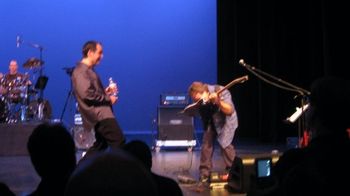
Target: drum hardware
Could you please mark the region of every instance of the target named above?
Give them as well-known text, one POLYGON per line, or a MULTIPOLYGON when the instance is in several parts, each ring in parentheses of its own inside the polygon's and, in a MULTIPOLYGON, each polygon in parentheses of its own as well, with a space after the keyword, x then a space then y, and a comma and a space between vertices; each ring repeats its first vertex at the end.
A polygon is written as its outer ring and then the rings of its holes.
POLYGON ((48 77, 46 76, 40 76, 37 80, 35 85, 35 89, 40 90, 44 90, 46 86, 48 79, 48 77))
POLYGON ((34 57, 32 57, 28 59, 23 65, 24 68, 29 69, 41 67, 43 64, 44 66, 44 61, 41 60, 34 57))
POLYGON ((27 120, 26 114, 27 106, 23 105, 21 106, 20 115, 20 120, 23 122, 27 120))
POLYGON ((38 44, 36 44, 29 42, 24 42, 20 36, 16 36, 16 45, 18 49, 21 44, 25 44, 31 47, 39 49, 40 53, 40 59, 33 57, 28 59, 23 65, 24 69, 39 70, 39 76, 34 88, 33 88, 31 83, 29 79, 29 74, 20 75, 20 76, 10 81, 4 77, 0 77, 0 123, 13 123, 29 121, 34 120, 45 120, 51 118, 51 107, 48 101, 43 99, 43 90, 45 89, 48 79, 49 78, 43 75, 43 68, 44 62, 42 59, 42 53, 44 48, 38 44), (40 92, 40 96, 38 99, 36 95, 40 92), (35 95, 36 99, 32 100, 35 95))
POLYGON ((95 134, 94 129, 88 130, 87 130, 81 125, 75 125, 71 128, 72 134, 73 132, 73 137, 75 144, 76 148, 80 150, 86 150, 90 148, 92 146, 96 139, 95 138, 95 134))
POLYGON ((85 128, 84 128, 81 114, 80 113, 78 110, 78 103, 75 104, 76 109, 74 117, 74 125, 71 129, 73 136, 76 148, 80 150, 86 150, 92 146, 96 139, 95 137, 95 133, 94 128, 89 129, 85 128))
POLYGON ((37 86, 40 88, 36 88, 39 90, 39 99, 42 100, 43 100, 43 91, 46 85, 47 80, 48 78, 47 77, 43 75, 43 66, 44 68, 43 53, 44 47, 39 44, 34 43, 25 41, 22 38, 22 36, 18 35, 16 37, 16 47, 19 48, 21 44, 25 44, 33 48, 34 48, 38 49, 40 53, 40 57, 39 59, 34 57, 31 58, 26 61, 23 65, 24 68, 39 68, 39 75, 38 79, 37 84, 39 80, 40 81, 44 81, 43 85, 37 86))
POLYGON ((28 106, 27 113, 28 118, 32 120, 38 120, 38 121, 51 119, 52 111, 50 103, 49 104, 48 100, 36 100, 31 102, 30 102, 28 106))
POLYGON ((16 123, 20 121, 25 121, 26 105, 26 101, 29 97, 28 92, 30 82, 28 79, 28 75, 23 75, 19 74, 13 78, 5 76, 1 80, 0 86, 1 92, 1 112, 0 123, 16 123))
MULTIPOLYGON (((4 81, 2 78, 0 81, 1 92, 0 97, 0 123, 14 123, 32 121, 36 121, 47 120, 51 118, 51 106, 47 100, 37 99, 33 100, 34 96, 36 97, 38 90, 32 87, 31 83, 29 83, 25 78, 27 77, 22 77, 22 79, 17 78, 12 81, 4 81)), ((43 86, 39 87, 43 89, 43 86)))
POLYGON ((5 97, 3 96, 1 96, 0 99, 0 123, 3 123, 7 121, 8 113, 8 104, 5 97))

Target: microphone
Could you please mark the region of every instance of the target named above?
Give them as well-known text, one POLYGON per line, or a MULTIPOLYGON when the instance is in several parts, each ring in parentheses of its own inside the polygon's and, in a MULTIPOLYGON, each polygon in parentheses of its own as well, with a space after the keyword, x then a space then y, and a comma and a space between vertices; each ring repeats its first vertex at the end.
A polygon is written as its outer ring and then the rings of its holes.
POLYGON ((246 65, 246 64, 243 59, 240 59, 239 61, 239 65, 240 64, 245 67, 246 65))
POLYGON ((245 62, 243 59, 240 59, 239 62, 239 64, 248 69, 256 70, 254 69, 256 68, 246 63, 245 62))
POLYGON ((18 34, 16 37, 16 47, 19 48, 21 42, 20 37, 18 34))

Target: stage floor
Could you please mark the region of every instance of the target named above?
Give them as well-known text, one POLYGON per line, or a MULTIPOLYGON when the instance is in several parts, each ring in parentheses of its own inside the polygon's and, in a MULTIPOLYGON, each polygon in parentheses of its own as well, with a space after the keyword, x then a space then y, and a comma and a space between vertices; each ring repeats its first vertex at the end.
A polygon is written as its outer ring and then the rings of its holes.
MULTIPOLYGON (((236 149, 237 156, 241 158, 243 162, 243 175, 242 180, 244 193, 240 194, 233 194, 223 188, 217 188, 211 189, 207 186, 199 186, 201 183, 180 183, 180 179, 184 178, 197 181, 199 177, 200 146, 202 133, 196 133, 194 138, 196 145, 191 150, 186 147, 167 147, 161 146, 160 149, 155 148, 156 140, 155 132, 151 133, 125 133, 127 141, 136 140, 141 140, 147 143, 153 151, 153 165, 152 169, 155 173, 172 178, 178 182, 185 196, 206 195, 244 195, 250 184, 250 176, 254 174, 254 159, 260 157, 273 157, 275 161, 287 148, 287 144, 269 144, 257 142, 251 139, 235 138, 233 143, 236 149)), ((0 181, 5 183, 19 196, 23 196, 29 193, 36 188, 40 180, 35 171, 32 165, 26 149, 26 142, 33 129, 39 123, 24 123, 22 124, 0 124, 0 181)), ((225 167, 218 147, 216 142, 213 158, 213 172, 223 172, 225 167)), ((76 156, 79 161, 84 151, 78 150, 76 156)), ((74 128, 72 132, 74 139, 74 128)))
MULTIPOLYGON (((179 182, 179 177, 186 177, 198 180, 199 175, 198 166, 199 168, 200 147, 198 143, 190 152, 187 148, 169 148, 161 147, 159 152, 153 150, 153 165, 152 170, 156 173, 172 178, 179 182)), ((17 195, 21 196, 30 192, 36 187, 40 180, 31 164, 30 159, 27 155, 0 155, 0 181, 6 183, 17 195)), ((276 154, 272 155, 272 150, 275 154, 277 149, 279 156, 285 149, 285 144, 263 144, 249 140, 235 139, 234 143, 235 145, 237 156, 242 158, 244 165, 244 175, 243 184, 246 189, 249 185, 249 177, 252 173, 254 169, 253 168, 252 160, 258 157, 265 157, 276 156, 276 154)), ((197 183, 189 184, 179 183, 184 195, 186 196, 205 195, 247 195, 244 193, 238 194, 229 192, 223 188, 218 188, 210 189, 202 186, 199 188, 197 183)), ((216 146, 213 158, 214 170, 219 172, 224 170, 224 167, 220 152, 216 146)), ((144 139, 152 147, 152 139, 149 138, 145 139, 145 136, 135 134, 131 135, 126 135, 128 140, 139 139, 144 139)), ((77 158, 79 159, 83 151, 77 151, 77 158)))

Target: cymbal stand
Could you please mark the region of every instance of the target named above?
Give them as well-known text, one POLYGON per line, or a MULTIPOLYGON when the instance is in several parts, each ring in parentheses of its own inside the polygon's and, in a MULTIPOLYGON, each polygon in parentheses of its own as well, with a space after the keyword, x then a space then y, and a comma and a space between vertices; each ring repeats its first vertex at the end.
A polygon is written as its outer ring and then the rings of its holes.
MULTIPOLYGON (((39 75, 38 79, 39 79, 43 76, 43 50, 44 50, 43 46, 40 45, 35 43, 29 42, 24 42, 19 35, 17 35, 16 40, 16 44, 18 49, 20 45, 21 44, 25 44, 33 48, 37 48, 39 51, 39 57, 40 63, 42 63, 40 66, 39 75)), ((37 118, 40 120, 44 119, 43 118, 43 100, 44 102, 43 96, 43 92, 44 88, 40 88, 39 91, 39 96, 38 101, 37 99, 39 105, 37 113, 38 114, 37 118)))

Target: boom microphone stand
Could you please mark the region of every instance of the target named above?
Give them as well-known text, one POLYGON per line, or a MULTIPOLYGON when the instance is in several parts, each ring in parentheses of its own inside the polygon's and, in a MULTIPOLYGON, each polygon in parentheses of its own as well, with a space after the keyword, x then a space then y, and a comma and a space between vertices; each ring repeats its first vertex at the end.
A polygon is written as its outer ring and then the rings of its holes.
POLYGON ((290 91, 298 93, 298 95, 294 97, 302 96, 301 97, 301 104, 300 108, 297 109, 298 114, 294 115, 294 113, 291 117, 287 118, 287 122, 291 122, 292 123, 301 116, 301 119, 299 119, 298 128, 298 135, 299 141, 298 146, 301 147, 305 146, 307 143, 307 141, 302 141, 301 143, 301 135, 305 130, 305 119, 303 114, 306 109, 308 108, 308 104, 306 104, 307 100, 307 95, 308 95, 312 94, 310 92, 302 88, 285 81, 280 78, 274 76, 252 66, 246 63, 245 63, 243 59, 239 59, 239 64, 246 68, 247 70, 256 76, 260 79, 269 84, 284 90, 290 91), (264 77, 267 77, 276 81, 280 83, 273 82, 266 78, 264 77), (294 119, 291 118, 293 115, 296 116, 294 119))

